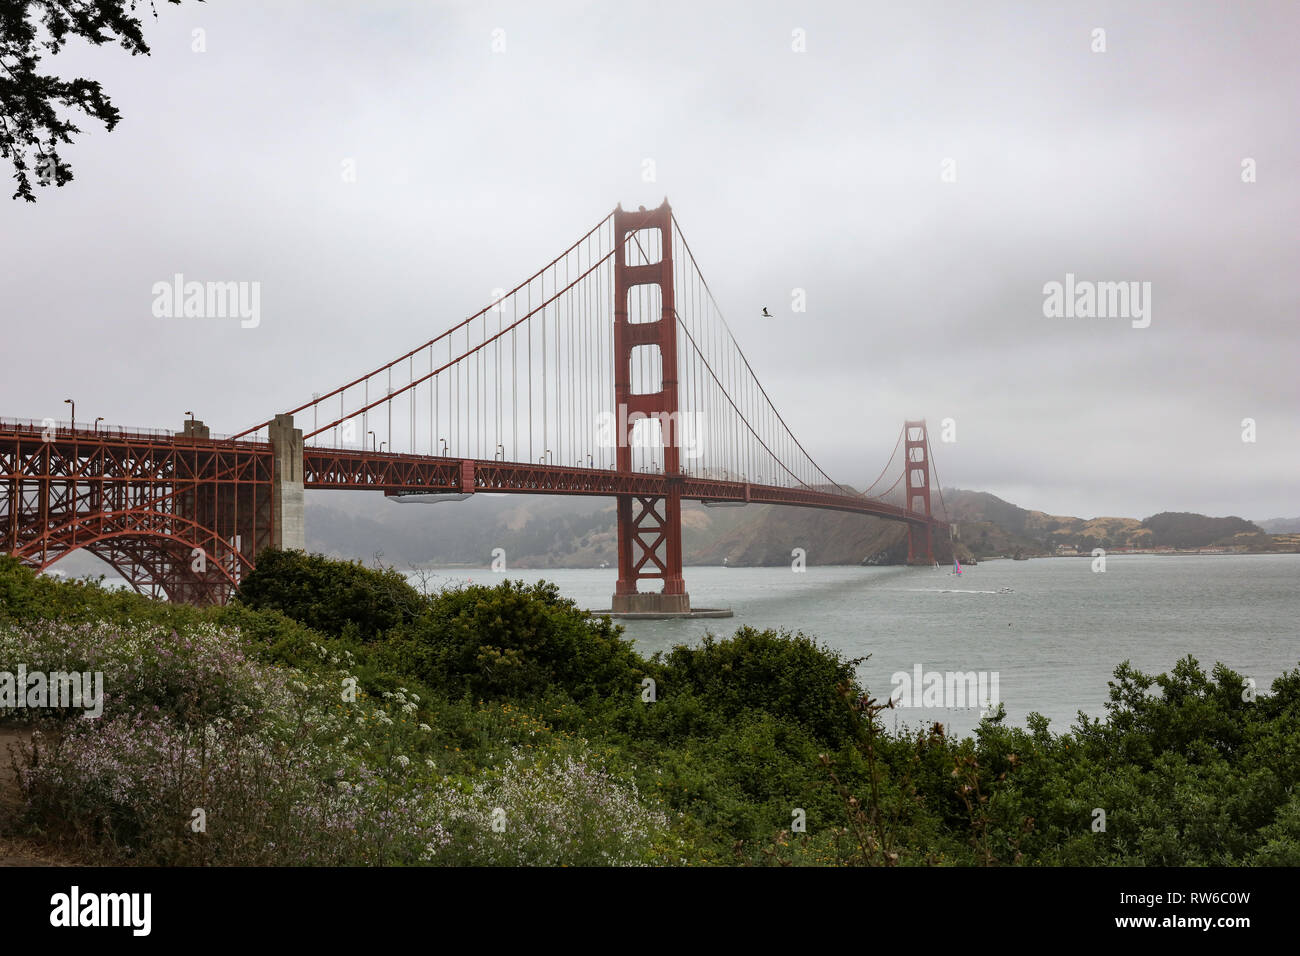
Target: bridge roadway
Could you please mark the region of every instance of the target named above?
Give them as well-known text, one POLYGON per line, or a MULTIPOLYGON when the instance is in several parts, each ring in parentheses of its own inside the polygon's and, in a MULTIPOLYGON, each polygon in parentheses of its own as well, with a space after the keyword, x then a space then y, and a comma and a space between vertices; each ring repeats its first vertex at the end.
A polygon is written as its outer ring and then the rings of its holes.
MULTIPOLYGON (((400 493, 505 493, 606 496, 626 495, 661 496, 667 494, 673 481, 665 474, 641 472, 622 473, 615 470, 434 456, 420 456, 310 447, 304 449, 304 476, 307 489, 381 490, 390 495, 400 493)), ((836 492, 806 487, 795 488, 682 474, 676 481, 680 498, 708 502, 749 503, 817 508, 877 516, 920 526, 943 523, 937 519, 847 491, 836 492)))
MULTIPOLYGON (((0 481, 117 484, 157 488, 163 498, 174 492, 171 486, 196 481, 256 481, 268 471, 251 460, 270 459, 273 449, 268 441, 194 438, 158 430, 58 427, 48 443, 61 452, 45 465, 41 423, 0 421, 0 481)), ((307 446, 303 448, 303 480, 307 489, 366 490, 395 493, 506 493, 605 496, 626 495, 663 496, 671 483, 665 474, 581 467, 307 446)), ((678 481, 680 498, 708 502, 749 503, 816 508, 876 516, 920 526, 943 524, 941 519, 847 491, 772 485, 683 474, 678 481)))
POLYGON ((268 440, 210 438, 201 422, 188 422, 186 432, 50 425, 28 421, 0 420, 0 552, 14 555, 39 570, 82 547, 104 558, 130 581, 176 600, 225 600, 264 547, 305 547, 302 493, 306 490, 368 490, 389 495, 494 493, 605 496, 649 503, 664 499, 806 507, 869 515, 908 524, 910 561, 915 531, 927 542, 945 520, 845 490, 769 485, 731 479, 583 467, 307 446, 286 415, 268 440), (191 572, 189 564, 200 551, 211 564, 191 572))

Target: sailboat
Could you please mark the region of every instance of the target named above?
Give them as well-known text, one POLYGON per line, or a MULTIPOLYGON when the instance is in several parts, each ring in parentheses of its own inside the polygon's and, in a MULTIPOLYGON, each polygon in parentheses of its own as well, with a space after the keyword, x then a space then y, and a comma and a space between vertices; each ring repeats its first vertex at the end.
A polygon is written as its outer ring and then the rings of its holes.
POLYGON ((962 570, 958 558, 954 555, 954 570, 950 573, 959 577, 962 573, 962 570))

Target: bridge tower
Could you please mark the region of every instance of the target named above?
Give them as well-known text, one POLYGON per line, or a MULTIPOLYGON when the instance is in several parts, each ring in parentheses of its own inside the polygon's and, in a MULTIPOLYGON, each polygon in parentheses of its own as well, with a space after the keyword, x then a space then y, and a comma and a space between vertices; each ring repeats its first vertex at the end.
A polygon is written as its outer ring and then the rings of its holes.
POLYGON ((682 575, 681 522, 680 496, 682 479, 679 461, 677 327, 674 293, 671 210, 666 199, 654 210, 624 211, 620 205, 613 218, 615 248, 613 358, 617 432, 616 466, 619 473, 632 473, 632 435, 637 415, 656 418, 662 423, 665 495, 618 494, 617 513, 619 572, 611 606, 614 613, 689 614, 690 603, 682 575), (630 369, 637 349, 653 349, 661 365, 660 390, 651 393, 633 394, 630 369), (629 317, 629 297, 637 287, 655 285, 661 292, 661 313, 657 320, 632 322, 629 317), (659 261, 635 265, 628 263, 629 247, 660 250, 659 261), (638 592, 638 582, 648 579, 662 580, 660 592, 638 592))
POLYGON ((923 547, 925 564, 934 564, 931 516, 931 497, 929 447, 926 420, 906 421, 904 425, 906 496, 906 511, 914 513, 924 514, 927 520, 923 527, 909 521, 908 528, 908 564, 919 563, 923 547))

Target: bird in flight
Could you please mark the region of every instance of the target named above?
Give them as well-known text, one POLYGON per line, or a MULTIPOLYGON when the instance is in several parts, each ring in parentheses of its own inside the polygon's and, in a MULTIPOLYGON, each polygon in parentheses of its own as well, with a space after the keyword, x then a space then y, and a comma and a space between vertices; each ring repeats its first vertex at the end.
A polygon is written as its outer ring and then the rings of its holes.
POLYGON ((762 317, 772 317, 771 313, 768 311, 767 307, 764 307, 762 313, 762 317))

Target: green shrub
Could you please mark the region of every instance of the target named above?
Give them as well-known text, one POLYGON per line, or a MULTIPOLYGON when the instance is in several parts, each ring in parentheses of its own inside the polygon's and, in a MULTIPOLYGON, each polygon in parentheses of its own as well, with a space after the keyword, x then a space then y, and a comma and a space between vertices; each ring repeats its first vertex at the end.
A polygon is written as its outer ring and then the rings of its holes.
POLYGON ((391 639, 383 659, 393 668, 413 675, 453 697, 466 695, 474 699, 532 699, 557 690, 577 700, 617 695, 629 698, 638 691, 646 666, 608 618, 590 618, 572 601, 561 597, 555 585, 541 581, 532 586, 507 580, 494 587, 474 585, 448 590, 430 599, 427 611, 391 639))
POLYGON ((687 692, 700 700, 707 711, 728 722, 740 715, 761 712, 796 723, 821 744, 835 749, 851 738, 854 718, 838 688, 842 683, 852 692, 858 691, 853 663, 801 633, 760 631, 748 626, 739 628, 731 638, 720 640, 708 634, 697 647, 675 646, 665 657, 658 694, 664 701, 687 692))
POLYGON ((396 570, 367 568, 359 563, 334 560, 301 552, 269 549, 259 553, 255 569, 241 581, 236 600, 254 610, 276 610, 322 634, 333 636, 352 635, 364 641, 374 640, 388 630, 413 619, 421 610, 425 599, 396 570))

